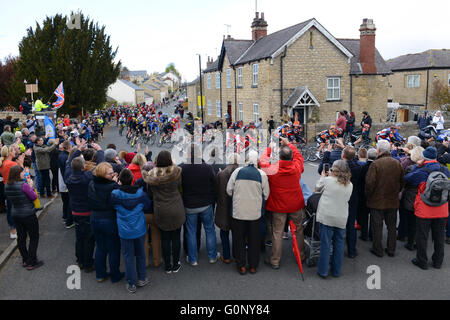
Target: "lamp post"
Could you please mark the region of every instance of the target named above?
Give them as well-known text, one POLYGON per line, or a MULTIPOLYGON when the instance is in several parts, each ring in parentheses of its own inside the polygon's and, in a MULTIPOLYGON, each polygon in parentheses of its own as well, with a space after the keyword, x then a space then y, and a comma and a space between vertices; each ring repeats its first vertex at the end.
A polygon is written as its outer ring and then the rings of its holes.
POLYGON ((200 91, 201 97, 200 95, 201 112, 202 124, 204 124, 204 119, 203 102, 203 98, 202 79, 201 62, 201 56, 200 54, 196 54, 199 56, 199 64, 200 82, 200 91))

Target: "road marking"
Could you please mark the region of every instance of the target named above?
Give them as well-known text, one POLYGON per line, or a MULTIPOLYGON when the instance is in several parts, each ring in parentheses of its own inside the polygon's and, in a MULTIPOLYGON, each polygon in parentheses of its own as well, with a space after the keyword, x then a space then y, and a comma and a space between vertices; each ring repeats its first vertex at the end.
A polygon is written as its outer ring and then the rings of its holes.
POLYGON ((308 165, 318 168, 320 166, 318 164, 314 164, 314 163, 307 162, 308 165))

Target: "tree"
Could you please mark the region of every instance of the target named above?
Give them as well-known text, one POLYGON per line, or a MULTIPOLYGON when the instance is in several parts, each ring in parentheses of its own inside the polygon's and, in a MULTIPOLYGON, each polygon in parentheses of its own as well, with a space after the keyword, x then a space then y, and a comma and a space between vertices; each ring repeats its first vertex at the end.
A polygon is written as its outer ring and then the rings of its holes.
POLYGON ((19 100, 10 100, 10 90, 12 89, 12 85, 14 77, 17 71, 18 58, 10 55, 4 59, 4 63, 0 59, 0 106, 3 107, 11 104, 15 106, 21 101, 19 100))
POLYGON ((450 106, 450 90, 448 85, 444 84, 438 79, 436 79, 433 83, 433 92, 431 96, 431 101, 434 107, 441 109, 445 106, 450 106))
MULTIPOLYGON (((82 107, 86 111, 91 112, 105 103, 107 90, 110 85, 116 81, 120 73, 121 62, 113 63, 118 49, 113 50, 110 44, 110 36, 106 35, 104 26, 100 27, 80 12, 80 29, 69 29, 67 23, 69 19, 59 14, 53 17, 47 17, 41 26, 38 22, 35 29, 29 28, 27 34, 19 44, 20 59, 18 63, 18 71, 14 80, 16 84, 26 79, 30 80, 39 79, 39 92, 35 97, 42 97, 46 103, 61 81, 64 81, 65 105, 59 110, 64 113, 79 114, 82 107)), ((52 98, 52 103, 57 99, 52 98)))
POLYGON ((179 78, 181 78, 180 74, 176 68, 175 69, 175 64, 173 63, 171 63, 166 67, 165 72, 168 73, 172 72, 174 74, 179 78))

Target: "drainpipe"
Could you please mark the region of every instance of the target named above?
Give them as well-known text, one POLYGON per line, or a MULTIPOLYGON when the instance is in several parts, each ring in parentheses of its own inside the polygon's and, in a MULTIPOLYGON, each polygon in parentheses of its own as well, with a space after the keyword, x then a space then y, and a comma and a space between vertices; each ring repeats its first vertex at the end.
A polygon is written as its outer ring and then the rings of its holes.
POLYGON ((285 46, 284 51, 280 58, 280 117, 284 116, 283 115, 283 60, 286 56, 287 50, 287 46, 285 46))
POLYGON ((425 105, 425 110, 428 110, 428 101, 429 85, 429 68, 427 71, 427 79, 426 90, 425 105))
POLYGON ((235 113, 234 117, 233 122, 238 121, 236 120, 237 118, 237 85, 236 72, 236 68, 237 67, 233 66, 234 74, 235 93, 235 113))
POLYGON ((353 98, 352 94, 353 92, 352 74, 350 74, 350 112, 352 112, 353 98))

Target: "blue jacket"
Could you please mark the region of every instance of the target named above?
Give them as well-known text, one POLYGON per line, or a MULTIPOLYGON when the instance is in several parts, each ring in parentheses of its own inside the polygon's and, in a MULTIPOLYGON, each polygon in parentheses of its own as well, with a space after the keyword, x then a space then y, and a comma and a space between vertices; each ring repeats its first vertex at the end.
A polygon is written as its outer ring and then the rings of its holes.
POLYGON ((419 129, 422 129, 430 125, 431 123, 431 117, 427 116, 425 117, 419 116, 417 123, 419 127, 419 129))
MULTIPOLYGON (((413 166, 412 170, 407 174, 405 176, 405 181, 406 183, 416 187, 420 185, 422 183, 427 181, 429 175, 430 174, 423 169, 427 168, 432 171, 440 171, 441 169, 441 165, 437 162, 427 162, 423 168, 418 167, 417 165, 413 166)), ((443 167, 444 169, 444 174, 448 177, 450 177, 450 173, 448 169, 449 168, 443 167)))
POLYGON ((151 207, 151 201, 143 189, 135 186, 123 186, 118 189, 114 190, 111 195, 111 203, 116 210, 119 235, 121 239, 128 239, 128 240, 140 238, 146 234, 146 219, 143 211, 149 211, 151 207))

